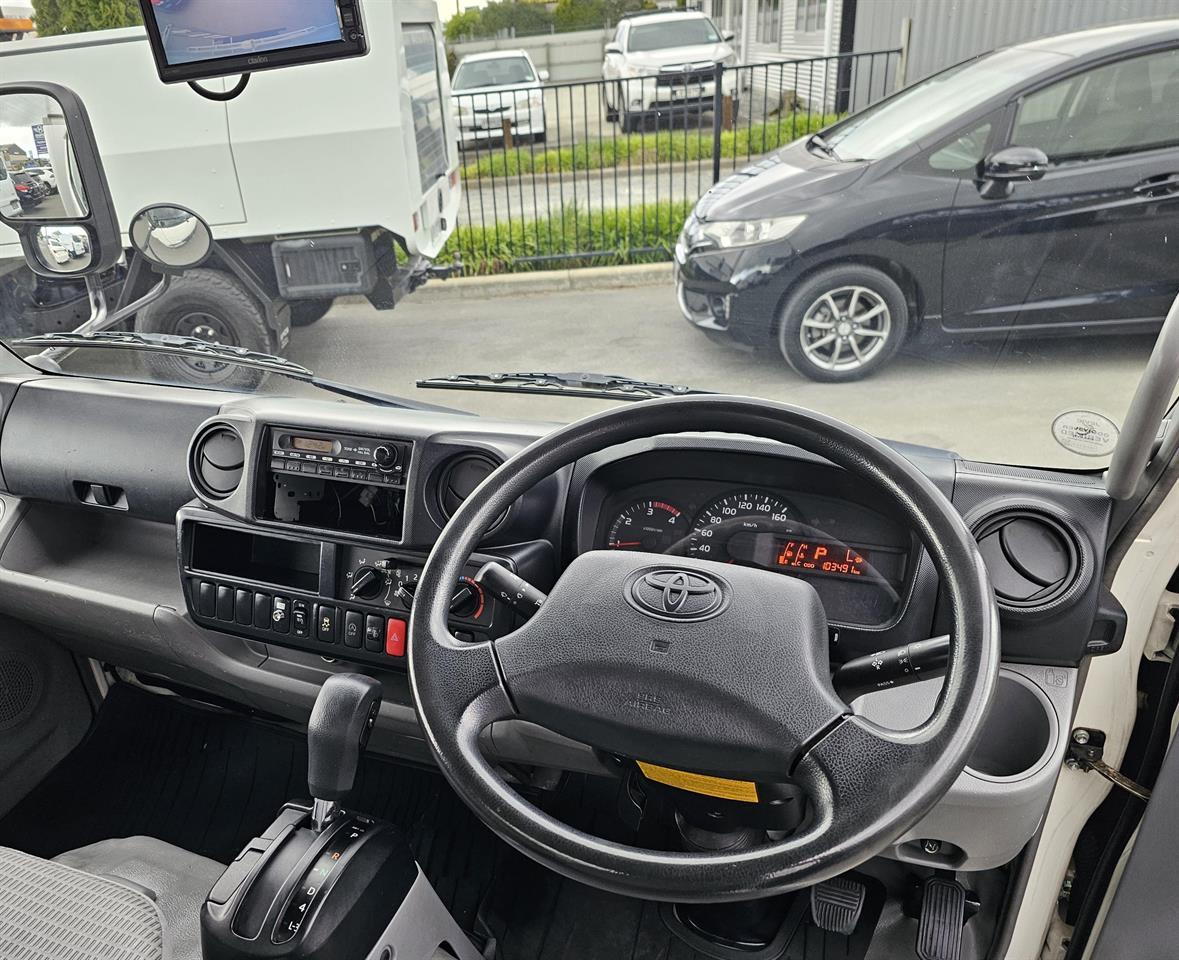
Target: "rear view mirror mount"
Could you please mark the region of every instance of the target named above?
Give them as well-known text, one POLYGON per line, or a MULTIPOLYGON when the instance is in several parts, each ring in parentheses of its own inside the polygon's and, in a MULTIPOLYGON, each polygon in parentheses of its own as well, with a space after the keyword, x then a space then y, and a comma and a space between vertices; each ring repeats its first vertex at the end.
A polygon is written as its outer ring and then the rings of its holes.
POLYGON ((88 116, 80 98, 65 86, 46 82, 28 83, 0 83, 0 216, 0 220, 18 233, 28 266, 38 275, 52 277, 93 275, 112 268, 122 254, 121 238, 114 208, 88 116))

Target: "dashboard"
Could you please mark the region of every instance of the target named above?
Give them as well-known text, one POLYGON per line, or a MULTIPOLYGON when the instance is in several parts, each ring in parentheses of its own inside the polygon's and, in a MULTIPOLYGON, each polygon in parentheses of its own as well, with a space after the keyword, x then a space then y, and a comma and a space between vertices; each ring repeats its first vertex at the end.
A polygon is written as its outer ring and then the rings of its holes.
MULTIPOLYGON (((306 399, 240 395, 70 378, 0 381, 0 609, 86 657, 134 671, 155 685, 223 700, 295 725, 305 724, 318 689, 330 673, 361 669, 381 679, 385 695, 371 744, 377 750, 428 762, 406 673, 405 640, 417 578, 447 520, 489 472, 553 428, 551 424, 306 399)), ((458 641, 502 637, 520 617, 471 581, 482 563, 500 563, 547 592, 577 555, 594 550, 640 550, 756 566, 811 583, 827 613, 833 663, 945 634, 949 623, 932 563, 915 532, 869 486, 814 454, 780 444, 723 434, 682 434, 627 443, 584 457, 528 491, 496 522, 455 584, 450 629, 458 641)), ((1118 649, 1126 623, 1101 580, 1111 505, 1098 477, 973 463, 947 451, 896 445, 960 511, 987 564, 1000 608, 1007 713, 1030 722, 1000 730, 950 803, 895 853, 923 864, 920 836, 949 840, 940 867, 1007 862, 1038 823, 1060 751, 1082 658, 1118 649)), ((602 774, 601 760, 592 751, 531 725, 506 721, 486 730, 486 749, 503 761, 602 774)), ((935 680, 894 692, 900 729, 937 696, 935 680)))

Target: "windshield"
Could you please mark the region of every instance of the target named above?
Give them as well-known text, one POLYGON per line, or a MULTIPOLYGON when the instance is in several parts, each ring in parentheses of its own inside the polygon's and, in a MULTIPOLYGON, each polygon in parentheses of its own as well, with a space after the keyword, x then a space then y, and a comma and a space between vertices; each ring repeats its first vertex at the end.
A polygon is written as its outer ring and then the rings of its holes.
MULTIPOLYGON (((1177 57, 1147 48, 1077 74, 1074 60, 1033 46, 988 54, 896 90, 899 51, 819 59, 766 51, 764 62, 697 70, 647 76, 615 52, 586 65, 565 34, 550 30, 534 67, 519 53, 463 62, 464 55, 523 39, 448 40, 446 6, 368 3, 369 54, 327 64, 259 73, 236 99, 214 105, 182 83, 157 83, 148 41, 108 30, 0 43, 0 70, 7 79, 53 80, 76 91, 88 109, 126 249, 123 259, 98 279, 106 312, 93 314, 83 272, 93 253, 84 231, 56 221, 88 194, 61 118, 48 108, 0 119, 0 214, 44 223, 41 276, 28 267, 16 232, 0 224, 0 340, 43 371, 238 393, 291 395, 351 403, 397 398, 497 418, 565 423, 623 401, 622 392, 601 398, 589 373, 806 405, 890 440, 954 451, 972 460, 1089 470, 1105 466, 1178 281, 1173 266, 1179 206, 1165 201, 1172 184, 1177 57), (418 380, 517 373, 577 374, 581 396, 549 381, 544 392, 502 383, 500 392, 423 389, 418 380), (197 263, 172 272, 162 296, 151 292, 162 276, 134 259, 133 239, 148 235, 152 255, 197 263), (1015 176, 981 174, 987 159, 1013 146, 1045 158, 1015 176), (43 338, 79 330, 138 337, 101 348, 43 338), (534 80, 547 70, 561 81, 501 99, 470 92, 534 80), (882 157, 913 143, 920 147, 896 169, 846 161, 882 157), (249 351, 254 365, 187 348, 194 342, 249 351), (979 105, 1009 90, 1011 108, 980 115, 979 105), (158 351, 153 337, 183 338, 158 351), (807 142, 818 132, 833 154, 807 142)), ((708 19, 627 20, 630 51, 718 42, 708 19)), ((173 18, 207 16, 219 5, 168 3, 173 18)), ((921 68, 943 67, 932 50, 921 68)))
POLYGON ((633 25, 629 31, 628 50, 632 52, 644 52, 668 48, 719 43, 721 38, 710 21, 703 18, 688 18, 684 19, 666 20, 655 23, 633 25))
POLYGON ((1058 54, 1018 49, 1002 51, 956 66, 911 87, 899 94, 851 117, 825 133, 824 138, 841 159, 880 159, 933 135, 953 118, 966 112, 1061 60, 1058 54))
POLYGON ((489 60, 467 61, 461 64, 456 71, 453 79, 452 88, 456 91, 466 91, 483 88, 533 82, 536 78, 527 58, 517 56, 489 60))

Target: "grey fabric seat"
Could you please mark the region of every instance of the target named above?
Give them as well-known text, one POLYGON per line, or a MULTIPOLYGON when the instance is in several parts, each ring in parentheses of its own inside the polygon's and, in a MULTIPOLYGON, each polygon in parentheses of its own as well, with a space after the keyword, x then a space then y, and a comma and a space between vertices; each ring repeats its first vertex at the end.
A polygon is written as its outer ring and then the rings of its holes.
POLYGON ((61 855, 52 862, 0 846, 0 956, 6 960, 200 960, 199 911, 205 895, 224 869, 223 865, 145 836, 102 841, 61 855))

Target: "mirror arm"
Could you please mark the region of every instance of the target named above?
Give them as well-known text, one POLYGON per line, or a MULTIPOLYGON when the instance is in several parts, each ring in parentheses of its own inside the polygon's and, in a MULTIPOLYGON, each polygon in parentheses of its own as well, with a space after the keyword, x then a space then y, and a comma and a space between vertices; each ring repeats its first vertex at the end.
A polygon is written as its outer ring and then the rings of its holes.
MULTIPOLYGON (((164 273, 156 284, 141 297, 108 313, 106 306, 106 297, 96 279, 95 284, 98 288, 98 296, 101 300, 101 310, 94 312, 89 320, 78 327, 72 332, 81 334, 98 332, 109 329, 158 299, 166 292, 172 281, 172 274, 164 273)), ((46 349, 35 357, 58 361, 64 359, 74 352, 72 348, 59 347, 46 349)), ((87 276, 88 288, 91 278, 87 276)), ((95 296, 92 294, 92 305, 95 296)))

